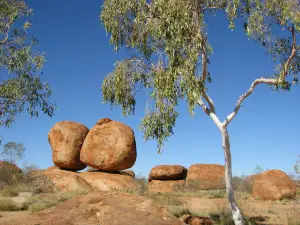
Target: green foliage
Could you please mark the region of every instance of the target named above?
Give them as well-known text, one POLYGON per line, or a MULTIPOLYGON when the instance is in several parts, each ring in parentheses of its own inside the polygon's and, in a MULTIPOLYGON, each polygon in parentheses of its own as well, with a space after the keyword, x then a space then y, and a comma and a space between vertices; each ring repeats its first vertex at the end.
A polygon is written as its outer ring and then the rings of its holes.
POLYGON ((11 142, 9 142, 5 144, 1 153, 1 155, 4 160, 14 164, 17 164, 21 158, 22 159, 24 157, 25 151, 26 150, 23 144, 21 143, 11 142))
POLYGON ((131 49, 132 56, 116 64, 115 70, 106 77, 102 85, 103 100, 122 107, 124 116, 134 114, 136 101, 135 96, 138 90, 142 87, 149 89, 150 94, 148 110, 140 125, 146 139, 157 139, 159 152, 168 137, 172 135, 178 113, 176 108, 180 100, 186 100, 191 114, 194 115, 194 110, 203 93, 207 88, 207 83, 211 83, 211 77, 206 68, 212 49, 209 43, 205 19, 219 11, 225 11, 229 22, 229 29, 235 29, 235 19, 243 20, 246 35, 261 44, 274 61, 274 76, 278 81, 275 89, 290 90, 291 85, 297 83, 300 67, 299 47, 294 39, 300 30, 300 8, 298 0, 271 0, 265 1, 253 0, 155 0, 150 1, 142 0, 105 0, 101 15, 101 19, 107 31, 111 36, 110 41, 117 51, 123 47, 131 49), (279 32, 275 32, 278 27, 287 32, 279 32), (291 52, 295 51, 294 56, 290 58, 291 52), (287 78, 288 75, 292 76, 292 80, 287 78))
POLYGON ((26 109, 31 116, 38 116, 40 110, 41 111, 51 117, 53 114, 54 106, 49 99, 52 93, 51 89, 48 84, 42 82, 39 76, 41 72, 40 71, 45 61, 44 57, 44 53, 40 53, 34 49, 38 42, 35 38, 29 38, 27 32, 31 25, 31 21, 32 9, 28 8, 25 1, 13 0, 0 0, 0 72, 7 72, 8 76, 7 79, 0 79, 0 126, 10 126, 19 113, 26 109))
POLYGON ((261 169, 263 168, 258 165, 257 164, 254 170, 253 169, 253 174, 259 174, 263 172, 265 170, 261 169))

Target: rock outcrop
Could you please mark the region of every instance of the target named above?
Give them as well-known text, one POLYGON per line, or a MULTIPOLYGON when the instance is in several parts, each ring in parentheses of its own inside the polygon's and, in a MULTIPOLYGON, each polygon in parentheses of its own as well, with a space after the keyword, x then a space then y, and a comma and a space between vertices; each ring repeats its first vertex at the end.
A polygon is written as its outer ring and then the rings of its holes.
POLYGON ((85 139, 81 150, 80 157, 81 162, 91 167, 104 171, 115 171, 124 170, 129 168, 133 166, 136 160, 136 144, 133 130, 128 126, 119 122, 113 121, 107 118, 98 121, 96 125, 91 129, 85 139))
POLYGON ((81 148, 85 138, 89 131, 87 127, 81 124, 76 122, 66 121, 56 123, 49 132, 48 139, 52 149, 52 159, 54 164, 59 167, 63 169, 67 169, 76 171, 77 170, 82 170, 87 166, 80 161, 80 154, 81 148))
POLYGON ((79 191, 88 191, 86 192, 92 191, 92 189, 88 183, 82 178, 75 172, 62 170, 58 168, 52 167, 49 168, 45 170, 43 170, 35 171, 32 175, 33 179, 34 177, 38 178, 33 180, 35 180, 39 182, 45 182, 44 187, 45 185, 49 186, 53 185, 53 189, 56 191, 60 192, 79 191))
POLYGON ((16 165, 12 163, 5 161, 1 161, 0 159, 0 171, 3 170, 4 170, 9 173, 15 174, 19 174, 22 173, 22 170, 16 165))
POLYGON ((162 207, 157 205, 150 199, 140 196, 124 193, 118 193, 98 192, 74 198, 45 211, 25 216, 21 218, 10 219, 1 224, 20 225, 44 224, 51 225, 65 225, 69 224, 76 225, 90 224, 113 225, 136 225, 134 224, 143 225, 182 225, 182 221, 169 213, 162 207))
POLYGON ((251 176, 250 178, 252 185, 252 193, 254 197, 258 197, 263 200, 280 200, 286 198, 294 198, 296 194, 296 186, 287 174, 282 171, 278 170, 269 170, 262 173, 255 175, 251 176))
POLYGON ((183 188, 185 184, 185 181, 183 180, 152 180, 152 181, 148 183, 148 191, 151 192, 159 192, 163 193, 172 192, 179 190, 183 188))
POLYGON ((186 180, 186 185, 191 187, 194 189, 202 190, 219 189, 224 189, 225 187, 225 182, 224 178, 225 172, 225 167, 221 165, 213 164, 193 164, 188 170, 186 180))
POLYGON ((78 173, 78 177, 79 176, 87 182, 94 190, 99 191, 115 191, 119 190, 124 191, 134 191, 138 189, 138 186, 134 179, 131 175, 118 172, 112 172, 110 173, 106 172, 95 171, 91 172, 84 172, 78 173))

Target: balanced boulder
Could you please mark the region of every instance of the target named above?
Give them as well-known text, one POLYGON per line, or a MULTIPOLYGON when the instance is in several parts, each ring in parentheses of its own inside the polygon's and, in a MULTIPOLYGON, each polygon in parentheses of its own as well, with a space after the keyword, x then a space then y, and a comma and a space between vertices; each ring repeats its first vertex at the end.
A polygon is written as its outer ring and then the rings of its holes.
POLYGON ((262 173, 255 175, 251 176, 252 189, 252 193, 254 197, 258 197, 263 200, 280 200, 284 198, 294 198, 296 194, 296 186, 287 174, 282 171, 278 170, 269 170, 262 173))
POLYGON ((225 182, 224 178, 225 172, 225 167, 221 165, 213 164, 193 164, 188 170, 186 180, 186 185, 199 190, 221 189, 225 189, 225 182))
POLYGON ((152 168, 150 172, 148 181, 155 180, 180 180, 185 179, 187 173, 187 169, 185 167, 178 165, 160 165, 152 168))
POLYGON ((110 172, 112 173, 98 171, 95 171, 91 172, 82 172, 77 174, 88 183, 94 190, 99 191, 114 191, 118 190, 125 191, 134 191, 138 189, 138 186, 134 179, 131 175, 118 172, 110 172))
POLYGON ((182 166, 178 165, 160 165, 152 168, 149 174, 148 181, 148 191, 151 192, 172 192, 183 188, 185 184, 185 180, 187 172, 186 168, 182 166))
POLYGON ((81 150, 80 156, 81 162, 91 167, 104 171, 115 171, 127 169, 133 166, 136 160, 136 144, 133 130, 128 126, 119 122, 113 121, 107 118, 98 121, 96 125, 91 129, 86 137, 81 150))
POLYGON ((51 129, 48 135, 48 139, 52 149, 52 158, 55 165, 63 169, 75 170, 81 170, 87 166, 80 161, 80 154, 81 148, 85 138, 88 133, 89 129, 85 126, 81 124, 76 122, 67 121, 63 121, 55 124, 51 129))

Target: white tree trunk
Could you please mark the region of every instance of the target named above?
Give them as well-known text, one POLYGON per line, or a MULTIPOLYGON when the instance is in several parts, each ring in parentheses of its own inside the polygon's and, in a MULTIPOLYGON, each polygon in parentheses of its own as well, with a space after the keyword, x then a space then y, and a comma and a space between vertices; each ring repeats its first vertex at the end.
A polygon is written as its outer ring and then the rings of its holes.
POLYGON ((222 136, 222 145, 224 150, 225 162, 225 176, 226 190, 229 203, 235 225, 245 225, 242 214, 240 210, 237 205, 234 195, 234 192, 232 182, 232 165, 231 161, 230 142, 228 132, 226 127, 222 126, 220 128, 219 126, 222 136))

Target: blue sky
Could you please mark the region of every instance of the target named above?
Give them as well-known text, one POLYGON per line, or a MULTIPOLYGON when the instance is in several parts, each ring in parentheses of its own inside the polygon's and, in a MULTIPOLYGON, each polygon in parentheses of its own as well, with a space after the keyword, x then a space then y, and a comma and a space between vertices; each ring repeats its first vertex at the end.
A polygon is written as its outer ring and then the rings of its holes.
MULTIPOLYGON (((46 1, 28 0, 29 5, 34 9, 32 32, 37 36, 40 42, 40 49, 45 52, 47 61, 43 70, 43 79, 51 84, 53 91, 52 99, 58 106, 53 118, 43 116, 31 119, 27 113, 22 113, 10 129, 0 128, 1 135, 5 141, 23 142, 27 150, 25 162, 36 164, 42 168, 52 166, 51 149, 47 139, 48 132, 55 123, 64 120, 68 120, 80 122, 90 128, 101 118, 106 117, 122 122, 130 126, 135 131, 138 153, 137 160, 133 168, 137 174, 147 175, 152 167, 161 164, 179 164, 187 167, 196 163, 210 163, 225 164, 219 131, 210 119, 200 109, 196 109, 196 115, 193 119, 189 114, 186 103, 182 103, 178 108, 180 115, 175 128, 175 133, 165 145, 163 154, 157 154, 156 141, 144 142, 142 133, 138 128, 141 119, 145 113, 146 92, 138 93, 136 112, 134 116, 124 118, 119 108, 112 108, 107 104, 102 104, 101 86, 103 78, 113 69, 114 62, 125 56, 124 51, 117 53, 113 51, 113 47, 109 45, 109 39, 99 19, 101 8, 103 1, 58 0, 46 1)), ((292 166, 300 153, 300 100, 300 87, 294 87, 291 92, 279 93, 272 91, 266 86, 259 86, 251 96, 244 103, 238 115, 229 126, 231 141, 234 175, 244 175, 252 173, 256 165, 260 165, 264 169, 279 169, 289 173, 293 171, 292 166)), ((209 85, 209 92, 216 105, 217 112, 222 121, 232 110, 239 96, 247 90, 254 79, 271 74, 273 70, 273 65, 270 59, 257 44, 247 38, 243 32, 242 24, 234 31, 229 30, 227 22, 222 14, 209 19, 208 25, 209 39, 214 51, 209 68, 212 75, 213 83, 209 85)))

